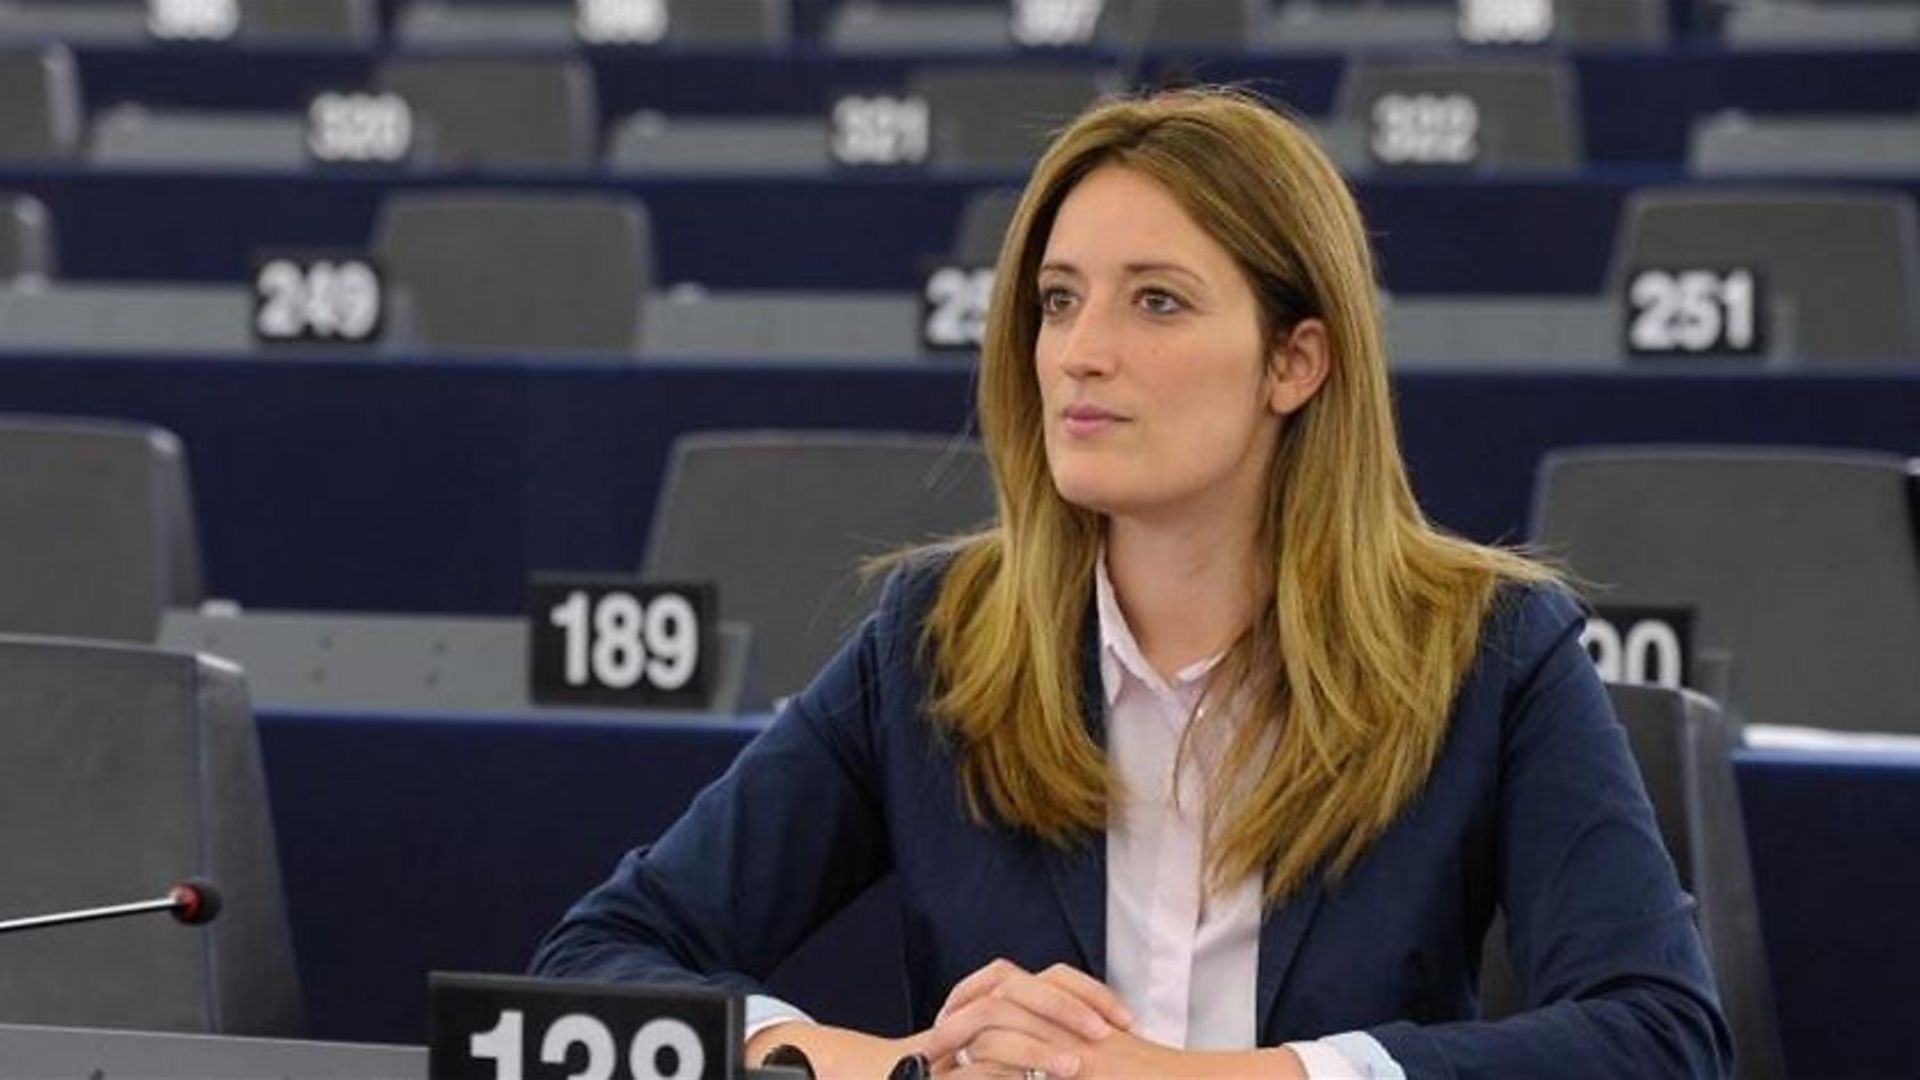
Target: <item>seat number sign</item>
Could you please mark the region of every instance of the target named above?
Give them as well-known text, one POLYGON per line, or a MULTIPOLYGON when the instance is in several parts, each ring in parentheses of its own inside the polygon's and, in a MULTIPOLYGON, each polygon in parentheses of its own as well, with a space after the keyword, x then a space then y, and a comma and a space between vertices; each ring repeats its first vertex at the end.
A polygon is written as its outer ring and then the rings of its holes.
POLYGON ((975 350, 981 346, 993 285, 994 273, 992 268, 942 266, 934 268, 924 282, 921 298, 922 346, 928 351, 975 350))
POLYGON ((737 1058, 742 1039, 742 1020, 738 1000, 723 992, 693 987, 671 988, 551 981, 515 977, 437 974, 430 976, 429 1077, 433 1080, 730 1080, 739 1075, 737 1058))
POLYGON ((532 698, 536 703, 698 708, 707 702, 714 651, 714 591, 712 585, 640 583, 627 578, 595 578, 537 577, 530 588, 529 631, 532 698))
POLYGON ((1631 274, 1627 286, 1627 352, 1635 357, 1727 355, 1756 357, 1764 352, 1763 293, 1757 272, 1747 268, 1643 268, 1631 274))
POLYGON ((1384 93, 1373 101, 1370 108, 1369 148, 1375 161, 1382 166, 1464 166, 1474 164, 1481 156, 1481 112, 1475 100, 1464 93, 1384 93))
POLYGON ((1678 689, 1686 684, 1693 656, 1693 611, 1687 608, 1621 607, 1597 606, 1579 638, 1605 682, 1678 689))
POLYGON ((234 37, 239 29, 241 18, 238 0, 148 0, 146 7, 147 30, 156 39, 168 41, 225 41, 234 37))
POLYGON ((1017 44, 1029 47, 1055 47, 1085 45, 1092 40, 1106 0, 1012 0, 1010 34, 1017 44))
POLYGON ((581 41, 596 45, 647 45, 659 43, 667 33, 670 15, 667 0, 576 0, 576 30, 581 41))
POLYGON ((830 114, 830 152, 839 165, 850 167, 918 166, 928 161, 931 145, 931 109, 924 97, 885 94, 848 94, 835 99, 830 114))
POLYGON ((363 254, 352 252, 269 253, 256 260, 253 326, 255 340, 267 343, 367 344, 380 338, 384 320, 383 279, 378 267, 363 254))

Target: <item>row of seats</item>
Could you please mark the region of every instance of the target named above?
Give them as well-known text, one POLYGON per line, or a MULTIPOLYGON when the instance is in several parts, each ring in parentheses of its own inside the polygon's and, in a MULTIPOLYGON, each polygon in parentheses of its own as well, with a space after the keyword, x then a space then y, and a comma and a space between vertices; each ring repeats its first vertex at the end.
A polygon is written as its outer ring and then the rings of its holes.
MULTIPOLYGON (((1120 67, 1095 64, 919 63, 885 95, 843 98, 806 113, 695 115, 643 108, 603 126, 591 67, 581 58, 407 54, 379 60, 358 97, 344 91, 281 111, 114 102, 88 115, 74 56, 61 46, 0 53, 0 162, 76 161, 99 167, 302 170, 347 164, 442 170, 558 170, 650 174, 701 172, 821 176, 859 165, 1021 171, 1031 162, 1049 130, 1122 82, 1120 67)), ((1314 121, 1331 152, 1348 172, 1435 171, 1574 173, 1587 163, 1578 76, 1564 60, 1359 57, 1346 67, 1330 113, 1314 121)), ((1920 175, 1920 100, 1906 112, 1764 114, 1714 109, 1694 117, 1687 156, 1692 173, 1920 175)))
MULTIPOLYGON (((941 341, 934 332, 947 323, 979 319, 987 291, 983 285, 1012 212, 1013 192, 991 190, 975 195, 926 294, 710 291, 666 288, 657 281, 651 219, 644 205, 629 197, 588 194, 557 196, 485 191, 401 192, 389 196, 356 279, 287 263, 284 284, 265 269, 255 286, 65 282, 57 277, 57 229, 36 199, 0 195, 0 339, 9 348, 247 352, 273 346, 277 319, 295 333, 279 336, 312 344, 358 317, 365 334, 332 333, 331 340, 398 349, 510 351, 699 359, 899 360, 968 340, 941 341), (967 283, 956 298, 938 294, 940 272, 967 283)), ((1758 364, 1920 361, 1920 225, 1905 195, 1839 192, 1778 193, 1677 189, 1636 194, 1621 217, 1606 293, 1588 296, 1388 296, 1385 313, 1390 355, 1402 366, 1436 362, 1591 366, 1645 360, 1743 355, 1758 364)))
MULTIPOLYGON (((1532 538, 1595 587, 1597 603, 1623 608, 1685 607, 1700 645, 1684 682, 1713 690, 1755 723, 1920 732, 1920 669, 1904 660, 1920 653, 1920 467, 1894 456, 1867 453, 1657 448, 1555 452, 1541 466, 1532 538)), ((675 447, 639 571, 654 580, 717 582, 723 617, 751 627, 758 669, 773 696, 793 692, 823 663, 871 598, 856 573, 862 560, 917 540, 965 532, 993 515, 986 464, 976 446, 946 439, 892 435, 740 433, 690 436, 675 447)), ((162 635, 162 615, 202 604, 199 561, 183 452, 171 435, 138 425, 13 417, 0 427, 0 519, 13 523, 6 533, 0 630, 152 642, 162 635)), ((475 707, 470 688, 402 688, 389 677, 376 696, 341 679, 317 687, 298 664, 280 663, 269 696, 280 704, 406 704, 475 707)), ((175 626, 176 642, 219 630, 231 614, 213 610, 175 626)), ((284 624, 262 625, 265 641, 299 642, 284 624)), ((225 640, 244 646, 245 615, 225 624, 225 640)), ((527 697, 506 694, 491 709, 525 708, 527 697)), ((432 662, 455 667, 474 656, 448 655, 432 662)), ((483 685, 504 686, 497 671, 483 674, 483 685)))
POLYGON ((386 37, 410 45, 499 44, 783 48, 805 41, 841 52, 947 49, 990 50, 1156 46, 1230 48, 1254 51, 1415 46, 1559 44, 1660 47, 1681 33, 1741 48, 1920 39, 1920 18, 1894 0, 1757 0, 1724 8, 1688 0, 1179 0, 763 0, 416 0, 398 3, 369 0, 9 0, 0 6, 0 36, 128 43, 189 41, 246 44, 283 41, 364 44, 386 37))

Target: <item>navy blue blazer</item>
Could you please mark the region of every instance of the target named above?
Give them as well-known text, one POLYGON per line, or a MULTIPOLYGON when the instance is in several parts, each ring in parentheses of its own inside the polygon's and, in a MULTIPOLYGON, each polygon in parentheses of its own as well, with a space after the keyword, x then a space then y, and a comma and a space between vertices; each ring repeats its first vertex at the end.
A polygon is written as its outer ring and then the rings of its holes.
MULTIPOLYGON (((1513 587, 1502 590, 1456 702, 1449 733, 1425 789, 1342 880, 1314 878, 1262 920, 1256 994, 1261 1046, 1365 1029, 1414 1077, 1696 1077, 1725 1075, 1732 1051, 1691 911, 1660 838, 1625 736, 1578 638, 1581 612, 1561 590, 1513 587), (1507 912, 1512 960, 1533 998, 1531 1010, 1493 1024, 1476 1019, 1480 946, 1497 904, 1507 912)), ((951 747, 923 709, 929 683, 917 643, 945 563, 924 558, 893 574, 874 613, 819 676, 652 847, 635 850, 546 937, 533 964, 540 975, 660 982, 694 980, 750 992, 820 924, 890 870, 898 874, 912 1017, 925 1028, 956 981, 999 956, 1036 970, 1060 961, 1105 978, 1105 844, 1100 838, 1063 850, 1021 832, 972 820, 963 808, 951 747)), ((1085 713, 1096 740, 1104 738, 1096 634, 1087 633, 1085 713)))

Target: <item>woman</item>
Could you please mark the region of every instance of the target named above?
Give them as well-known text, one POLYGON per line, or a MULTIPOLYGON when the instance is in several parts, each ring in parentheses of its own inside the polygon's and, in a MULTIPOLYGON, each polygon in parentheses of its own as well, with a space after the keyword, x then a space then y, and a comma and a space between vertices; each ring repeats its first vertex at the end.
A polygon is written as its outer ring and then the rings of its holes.
POLYGON ((916 1034, 896 1041, 823 1026, 769 998, 749 999, 749 1061, 780 1043, 800 1048, 822 1077, 882 1077, 901 1054, 923 1053, 943 1077, 1721 1076, 1731 1053, 1699 942, 1617 721, 1577 639, 1581 616, 1546 569, 1513 554, 1440 535, 1421 518, 1397 452, 1366 233, 1347 188, 1307 134, 1258 102, 1229 91, 1187 91, 1096 106, 1060 135, 1035 169, 1002 249, 982 357, 978 415, 999 491, 996 528, 903 563, 868 621, 825 672, 653 848, 632 854, 544 942, 535 970, 550 975, 715 982, 749 992, 814 927, 888 870, 898 873, 916 1034), (1497 904, 1535 1007, 1500 1024, 1477 1021, 1474 993, 1482 937, 1497 904))

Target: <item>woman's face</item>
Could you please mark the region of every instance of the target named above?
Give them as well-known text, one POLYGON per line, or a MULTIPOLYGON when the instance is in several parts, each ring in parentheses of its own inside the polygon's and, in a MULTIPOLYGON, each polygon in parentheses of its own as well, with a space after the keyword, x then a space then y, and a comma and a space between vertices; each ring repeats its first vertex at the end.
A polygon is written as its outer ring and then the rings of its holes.
POLYGON ((1064 198, 1047 242, 1037 281, 1041 320, 1034 357, 1044 413, 1046 451, 1054 484, 1063 498, 1076 505, 1117 518, 1218 525, 1257 517, 1280 423, 1255 294, 1229 253, 1196 224, 1163 186, 1141 173, 1115 164, 1093 170, 1064 198))

